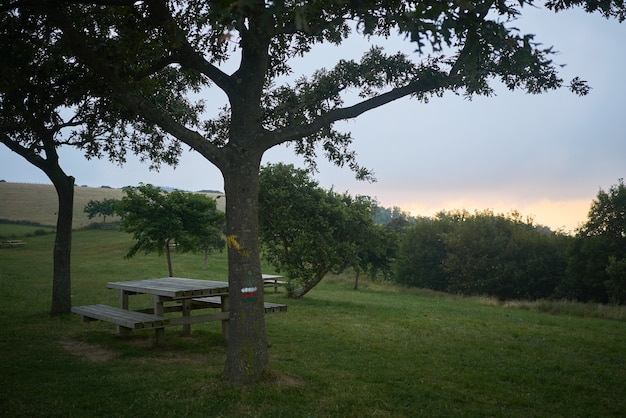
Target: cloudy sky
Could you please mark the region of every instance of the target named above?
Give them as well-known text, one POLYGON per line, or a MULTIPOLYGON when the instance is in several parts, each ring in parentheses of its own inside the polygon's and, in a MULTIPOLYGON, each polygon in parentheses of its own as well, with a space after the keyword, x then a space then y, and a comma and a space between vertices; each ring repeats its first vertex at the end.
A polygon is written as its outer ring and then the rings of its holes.
MULTIPOLYGON (((537 96, 497 88, 497 96, 468 100, 452 95, 434 99, 427 104, 408 99, 401 100, 336 126, 352 132, 359 163, 375 171, 376 183, 358 182, 347 168, 340 169, 320 160, 316 177, 322 187, 375 197, 385 207, 397 206, 416 215, 432 215, 441 210, 466 209, 470 211, 489 209, 502 214, 514 210, 533 218, 536 223, 571 232, 585 220, 591 203, 600 188, 607 189, 626 174, 626 114, 625 110, 626 82, 623 76, 626 65, 626 25, 578 12, 568 12, 555 15, 547 11, 524 9, 525 17, 514 24, 524 32, 536 34, 536 40, 559 51, 554 61, 566 65, 560 74, 567 81, 576 76, 588 81, 593 88, 588 96, 580 98, 565 89, 537 96)), ((196 153, 186 152, 177 168, 164 168, 159 172, 150 172, 147 166, 131 159, 122 169, 105 161, 86 161, 81 154, 71 150, 61 150, 61 165, 80 185, 121 187, 141 182, 190 190, 213 189, 223 190, 223 181, 218 170, 196 153)), ((337 51, 324 47, 294 66, 297 75, 310 73, 321 66, 330 68, 338 58, 358 58, 370 45, 361 39, 350 42, 337 51)), ((45 175, 0 144, 0 178, 9 182, 50 183, 45 175)), ((265 162, 286 162, 302 166, 302 160, 286 147, 278 147, 266 152, 265 162)), ((395 40, 384 43, 389 53, 400 49, 409 52, 412 48, 405 42, 395 40)))

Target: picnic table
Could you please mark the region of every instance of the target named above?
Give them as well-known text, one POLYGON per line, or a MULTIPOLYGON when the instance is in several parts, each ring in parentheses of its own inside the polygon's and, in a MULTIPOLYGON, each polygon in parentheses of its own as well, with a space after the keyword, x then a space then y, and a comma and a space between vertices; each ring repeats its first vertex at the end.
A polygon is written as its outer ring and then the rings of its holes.
MULTIPOLYGON (((82 315, 84 320, 99 320, 111 322, 116 324, 118 333, 122 336, 128 335, 133 329, 154 329, 157 341, 161 339, 166 326, 183 326, 183 334, 190 334, 191 324, 214 321, 222 321, 222 337, 228 341, 228 320, 230 316, 228 299, 229 287, 227 282, 171 277, 164 278, 111 282, 106 284, 106 288, 118 290, 120 302, 119 308, 103 305, 94 305, 73 307, 72 312, 82 315), (153 295, 153 304, 152 308, 136 309, 131 309, 129 300, 132 295, 153 295), (192 310, 202 309, 219 308, 219 312, 191 315, 192 310), (182 312, 182 316, 165 316, 170 312, 182 312)), ((285 312, 288 306, 264 302, 265 313, 285 312)))
POLYGON ((287 282, 280 280, 284 276, 276 275, 263 274, 262 277, 263 278, 264 286, 269 286, 274 287, 274 290, 275 294, 278 290, 278 287, 282 285, 283 287, 286 283, 287 282))

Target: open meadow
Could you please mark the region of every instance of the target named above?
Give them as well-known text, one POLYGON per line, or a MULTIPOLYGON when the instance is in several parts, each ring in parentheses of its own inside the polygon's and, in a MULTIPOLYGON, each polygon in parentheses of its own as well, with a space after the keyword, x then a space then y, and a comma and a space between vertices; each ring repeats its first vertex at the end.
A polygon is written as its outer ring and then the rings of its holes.
MULTIPOLYGON (((55 226, 57 221, 58 199, 54 186, 50 184, 35 184, 0 182, 0 195, 4 196, 0 202, 0 219, 5 219, 13 221, 28 221, 50 226, 55 226)), ((84 207, 90 200, 121 199, 123 194, 121 189, 82 187, 75 187, 73 228, 82 228, 93 222, 98 222, 98 218, 90 220, 84 212, 84 207)))
MULTIPOLYGON (((54 227, 57 221, 58 199, 54 186, 50 184, 36 184, 22 183, 0 182, 0 219, 15 221, 27 221, 54 227)), ((89 219, 84 209, 90 200, 121 199, 124 194, 122 189, 116 189, 105 187, 95 187, 75 186, 74 191, 74 204, 73 229, 83 228, 94 222, 103 222, 101 217, 89 219)), ((217 200, 218 209, 224 210, 224 200, 217 200)), ((205 193, 213 197, 220 195, 217 193, 205 193)), ((114 217, 109 217, 106 221, 119 220, 114 217)))
MULTIPOLYGON (((479 417, 619 417, 626 411, 626 321, 551 314, 495 303, 479 298, 467 299, 426 292, 403 290, 384 283, 364 280, 360 290, 353 291, 351 277, 330 277, 301 300, 289 300, 283 291, 267 291, 266 300, 289 305, 287 313, 266 316, 272 370, 263 384, 241 388, 224 383, 220 377, 226 356, 218 322, 193 325, 191 337, 182 337, 177 327, 166 328, 164 343, 155 347, 153 331, 137 332, 127 340, 118 337, 112 324, 97 322, 83 323, 78 315, 50 318, 53 233, 26 238, 23 248, 0 248, 0 416, 23 417, 207 417, 354 417, 377 416, 409 417, 422 416, 479 417)), ((130 236, 115 230, 79 230, 74 233, 72 263, 73 305, 100 303, 117 305, 117 294, 104 286, 109 281, 166 276, 165 258, 154 255, 123 258, 131 242, 130 236)), ((174 254, 174 274, 183 277, 226 280, 226 254, 212 254, 208 269, 203 271, 201 254, 174 254)))

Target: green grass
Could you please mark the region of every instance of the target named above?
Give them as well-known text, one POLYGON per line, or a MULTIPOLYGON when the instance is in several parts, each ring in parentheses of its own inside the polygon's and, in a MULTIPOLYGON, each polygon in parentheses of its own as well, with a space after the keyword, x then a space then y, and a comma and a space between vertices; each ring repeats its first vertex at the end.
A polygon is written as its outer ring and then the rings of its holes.
POLYGON ((44 234, 49 233, 53 233, 55 229, 46 227, 25 225, 11 224, 6 224, 0 223, 0 240, 29 237, 36 235, 44 234))
MULTIPOLYGON (((118 339, 111 323, 82 323, 76 315, 51 319, 47 314, 50 302, 52 235, 32 237, 27 246, 0 252, 0 416, 95 417, 158 417, 162 416, 219 417, 363 417, 367 416, 524 417, 622 417, 626 406, 626 321, 581 317, 565 310, 546 314, 535 307, 493 303, 481 298, 466 299, 429 292, 409 291, 364 279, 361 290, 353 291, 350 277, 335 277, 325 281, 300 300, 288 300, 283 292, 267 292, 267 300, 289 304, 289 312, 266 317, 272 371, 262 384, 241 388, 231 386, 220 379, 226 348, 220 340, 219 323, 193 325, 192 337, 182 337, 174 327, 166 330, 164 343, 154 347, 152 332, 138 332, 129 339, 118 339)), ((129 236, 116 231, 78 231, 74 233, 73 274, 73 304, 117 303, 116 293, 105 288, 106 281, 166 276, 165 259, 156 255, 138 256, 130 260, 122 258, 131 243, 129 236)), ((212 256, 210 268, 202 271, 202 255, 174 255, 175 274, 184 277, 222 279, 226 278, 226 256, 218 253, 212 256)))

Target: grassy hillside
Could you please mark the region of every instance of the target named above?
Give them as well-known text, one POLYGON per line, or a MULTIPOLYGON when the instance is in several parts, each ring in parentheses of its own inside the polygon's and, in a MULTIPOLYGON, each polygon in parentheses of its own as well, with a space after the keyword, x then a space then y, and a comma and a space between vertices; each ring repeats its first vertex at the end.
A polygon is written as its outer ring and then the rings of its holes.
MULTIPOLYGON (((163 345, 153 346, 154 333, 138 331, 128 339, 118 339, 111 324, 97 322, 83 323, 77 315, 51 319, 47 314, 50 307, 53 235, 33 237, 25 247, 0 250, 0 416, 23 417, 209 417, 524 417, 623 417, 626 406, 626 322, 622 321, 547 314, 490 303, 478 298, 462 298, 396 288, 385 283, 363 280, 361 291, 352 290, 352 277, 329 277, 301 300, 289 300, 283 292, 266 294, 267 300, 288 305, 288 313, 268 316, 266 323, 272 370, 262 384, 241 388, 228 385, 220 378, 226 354, 218 323, 194 324, 191 337, 183 337, 175 326, 166 330, 163 345)), ((108 281, 165 276, 165 259, 154 254, 127 259, 123 257, 132 240, 129 235, 116 231, 79 230, 74 235, 72 291, 74 305, 98 303, 118 304, 116 292, 105 289, 108 281)), ((176 276, 222 280, 226 277, 226 253, 213 254, 208 270, 202 270, 202 254, 174 254, 176 276)), ((133 298, 133 307, 141 303, 133 298)))
MULTIPOLYGON (((39 184, 15 183, 4 182, 0 184, 0 219, 35 222, 45 225, 56 225, 56 215, 58 207, 58 201, 56 191, 53 185, 39 184)), ((97 222, 101 220, 96 218, 89 220, 83 209, 90 200, 121 199, 123 193, 121 189, 82 187, 75 187, 73 224, 75 229, 83 227, 93 222, 97 222)), ((224 199, 217 199, 218 208, 224 209, 224 199)), ((217 194, 208 193, 209 196, 217 197, 217 194)))

